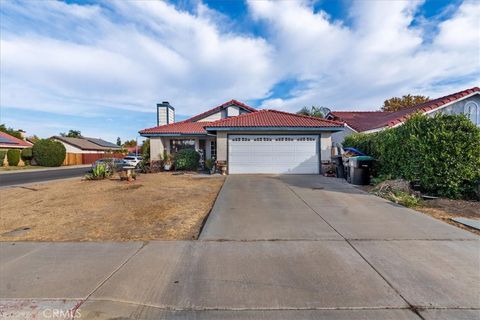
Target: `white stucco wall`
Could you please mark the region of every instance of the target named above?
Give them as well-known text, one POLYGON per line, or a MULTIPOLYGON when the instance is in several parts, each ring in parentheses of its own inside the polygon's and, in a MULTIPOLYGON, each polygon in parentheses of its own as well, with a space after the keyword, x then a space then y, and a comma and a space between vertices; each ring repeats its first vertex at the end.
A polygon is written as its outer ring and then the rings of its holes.
POLYGON ((217 135, 217 160, 220 161, 226 161, 227 159, 227 147, 228 141, 226 132, 218 132, 217 135))
POLYGON ((203 122, 214 121, 222 119, 222 112, 218 112, 213 114, 212 114, 204 118, 197 120, 197 122, 203 122))
POLYGON ((469 111, 467 111, 467 105, 476 105, 476 114, 471 117, 472 122, 473 122, 478 126, 480 126, 480 94, 475 95, 460 101, 458 101, 448 106, 434 111, 428 114, 429 116, 433 116, 438 113, 453 114, 465 114, 469 111))
POLYGON ((65 147, 67 153, 77 153, 82 154, 103 153, 107 151, 84 150, 83 150, 79 148, 65 142, 57 139, 52 139, 59 142, 63 144, 65 147))
POLYGON ((337 143, 342 144, 345 137, 346 137, 352 134, 356 133, 356 131, 352 130, 350 127, 346 126, 344 127, 344 131, 336 132, 332 133, 331 137, 332 143, 332 144, 336 144, 337 143))
POLYGON ((150 138, 150 160, 152 161, 156 161, 160 160, 163 155, 164 147, 164 138, 158 137, 153 137, 155 138, 150 138))

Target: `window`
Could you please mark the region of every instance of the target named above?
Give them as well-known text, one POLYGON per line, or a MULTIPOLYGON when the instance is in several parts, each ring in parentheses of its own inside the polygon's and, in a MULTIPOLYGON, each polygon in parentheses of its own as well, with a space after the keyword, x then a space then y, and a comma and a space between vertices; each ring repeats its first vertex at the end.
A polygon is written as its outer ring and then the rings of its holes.
POLYGON ((174 154, 183 149, 195 149, 195 140, 191 139, 173 139, 171 140, 170 141, 170 153, 172 153, 174 154))
POLYGON ((474 124, 479 125, 480 125, 480 117, 479 112, 480 114, 480 109, 476 102, 472 101, 470 101, 466 103, 464 109, 465 114, 474 124))
POLYGON ((211 141, 210 145, 211 155, 211 159, 216 159, 217 154, 216 153, 216 141, 212 140, 214 141, 211 141))

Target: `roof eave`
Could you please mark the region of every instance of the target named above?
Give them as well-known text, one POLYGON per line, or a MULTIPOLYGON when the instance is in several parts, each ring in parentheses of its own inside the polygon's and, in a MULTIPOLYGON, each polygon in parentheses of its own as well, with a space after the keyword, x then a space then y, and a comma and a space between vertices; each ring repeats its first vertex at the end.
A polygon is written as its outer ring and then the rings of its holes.
POLYGON ((320 131, 343 131, 345 127, 330 127, 326 126, 318 127, 292 127, 270 126, 245 126, 241 127, 204 127, 208 131, 266 131, 307 131, 311 132, 320 131))

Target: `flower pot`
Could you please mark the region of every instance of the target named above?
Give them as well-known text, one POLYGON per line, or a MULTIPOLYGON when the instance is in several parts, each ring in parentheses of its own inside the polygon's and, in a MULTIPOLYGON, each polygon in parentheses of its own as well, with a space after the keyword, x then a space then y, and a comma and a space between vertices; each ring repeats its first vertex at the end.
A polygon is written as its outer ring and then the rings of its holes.
POLYGON ((164 170, 166 171, 170 171, 172 165, 170 164, 164 164, 164 170))

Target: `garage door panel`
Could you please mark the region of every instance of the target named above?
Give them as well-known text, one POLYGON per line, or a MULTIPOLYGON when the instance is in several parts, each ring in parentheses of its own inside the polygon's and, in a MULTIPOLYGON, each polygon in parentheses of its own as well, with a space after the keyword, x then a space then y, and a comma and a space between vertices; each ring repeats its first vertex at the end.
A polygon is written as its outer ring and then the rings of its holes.
POLYGON ((265 135, 235 135, 229 137, 229 173, 260 173, 283 174, 319 174, 318 140, 318 136, 303 136, 287 135, 283 136, 265 135))

